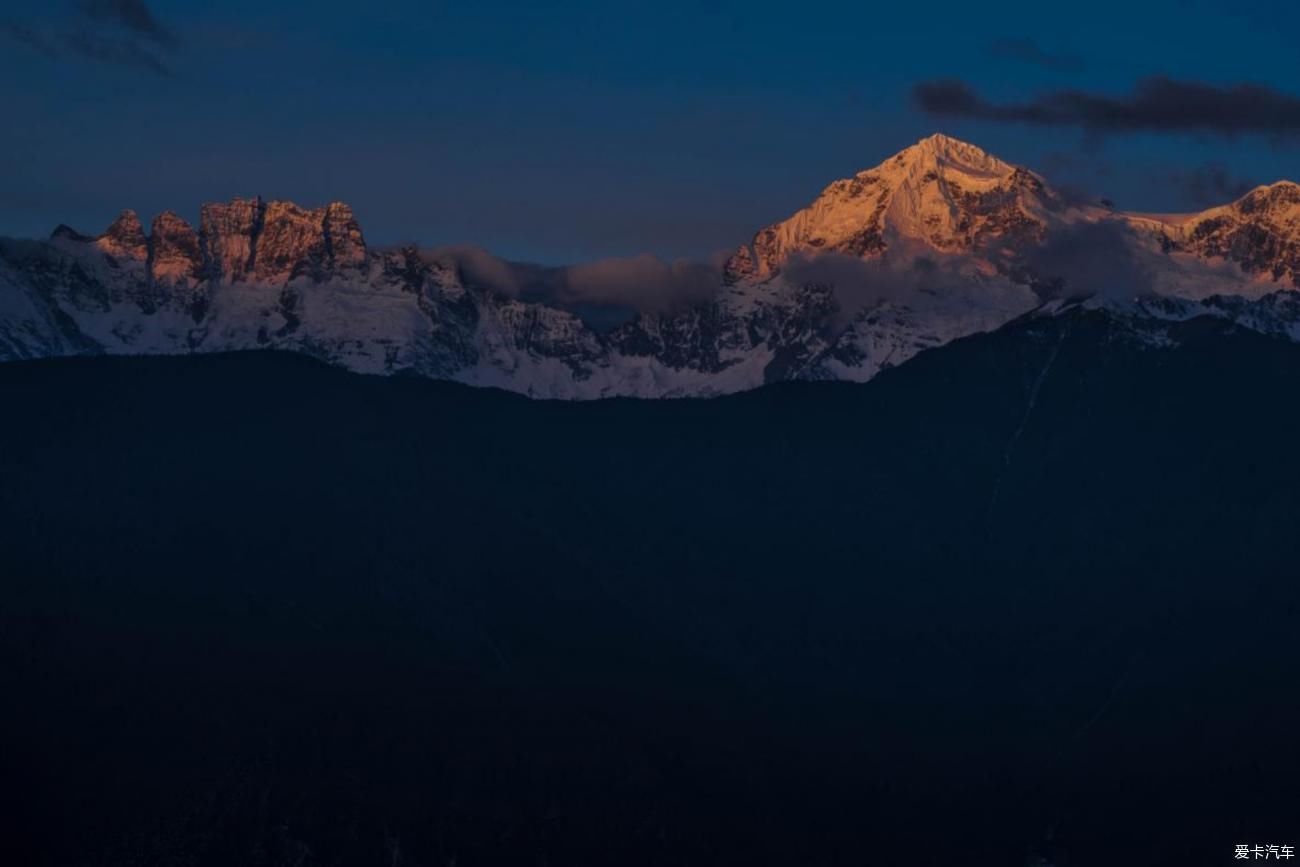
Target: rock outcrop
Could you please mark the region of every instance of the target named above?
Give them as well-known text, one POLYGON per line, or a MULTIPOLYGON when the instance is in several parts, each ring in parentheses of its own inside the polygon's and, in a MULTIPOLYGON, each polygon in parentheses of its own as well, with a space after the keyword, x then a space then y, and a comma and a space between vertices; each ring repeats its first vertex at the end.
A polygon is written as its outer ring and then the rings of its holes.
POLYGON ((200 236, 206 266, 205 278, 239 282, 252 270, 258 237, 262 227, 264 204, 260 198, 250 199, 237 198, 228 203, 208 203, 201 207, 200 236))
POLYGON ((296 277, 307 276, 318 279, 328 270, 329 254, 325 231, 325 208, 306 210, 291 202, 271 201, 263 210, 260 234, 256 237, 252 263, 252 278, 258 281, 281 285, 296 277))
POLYGON ((154 218, 150 233, 151 256, 150 261, 150 275, 158 283, 167 285, 178 284, 191 285, 204 277, 204 263, 201 244, 198 234, 189 223, 171 211, 165 211, 154 218))
POLYGON ((349 205, 341 202, 334 202, 325 207, 324 234, 332 268, 337 271, 360 268, 366 264, 367 248, 360 226, 349 205))
POLYGON ((115 260, 122 260, 130 262, 144 262, 148 255, 148 241, 141 222, 135 211, 128 209, 121 212, 119 216, 95 242, 97 247, 115 260))

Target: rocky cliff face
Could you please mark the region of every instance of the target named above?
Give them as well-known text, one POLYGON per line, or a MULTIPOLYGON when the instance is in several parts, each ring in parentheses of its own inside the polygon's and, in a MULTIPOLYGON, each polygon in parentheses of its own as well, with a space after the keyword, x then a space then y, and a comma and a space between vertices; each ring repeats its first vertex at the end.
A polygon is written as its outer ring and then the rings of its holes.
POLYGON ((205 277, 204 248, 198 234, 189 223, 170 211, 165 211, 154 219, 151 228, 150 239, 151 243, 149 272, 151 278, 159 284, 191 286, 205 277))
POLYGON ((283 284, 297 277, 308 276, 318 280, 339 268, 358 267, 364 264, 366 254, 365 241, 348 205, 337 203, 321 208, 306 210, 291 202, 273 201, 263 207, 259 228, 251 242, 253 279, 274 284, 283 284))
POLYGON ((351 208, 345 203, 335 202, 326 206, 323 222, 323 228, 327 254, 332 268, 341 270, 359 268, 365 265, 367 250, 361 228, 355 217, 351 208))
POLYGON ((339 268, 356 268, 364 264, 366 256, 365 240, 351 210, 346 204, 336 203, 308 210, 292 202, 237 198, 229 203, 216 203, 203 205, 199 240, 206 278, 231 282, 252 281, 282 285, 296 278, 305 276, 319 279, 339 268))
POLYGON ((1210 314, 1279 336, 1300 338, 1300 274, 1300 187, 1286 183, 1259 188, 1237 202, 1199 214, 1158 218, 1069 203, 1037 175, 952 138, 933 135, 875 167, 829 185, 807 208, 760 231, 724 263, 713 298, 673 312, 644 313, 610 332, 597 332, 568 310, 500 296, 448 263, 411 248, 370 251, 351 208, 338 202, 315 208, 257 198, 202 205, 198 229, 170 210, 155 217, 146 233, 137 214, 125 210, 102 235, 88 236, 61 225, 47 242, 0 241, 0 360, 77 353, 182 353, 269 347, 306 353, 362 372, 407 372, 508 389, 539 397, 670 396, 721 394, 788 379, 866 379, 923 351, 973 333, 990 330, 1079 290, 1041 258, 1060 236, 1105 224, 1122 230, 1125 251, 1162 297, 1108 298, 1143 320, 1177 321, 1210 314))
POLYGON ((252 269, 257 237, 261 231, 264 206, 260 199, 250 200, 236 198, 229 203, 211 203, 201 206, 200 239, 205 262, 205 278, 238 282, 252 269))

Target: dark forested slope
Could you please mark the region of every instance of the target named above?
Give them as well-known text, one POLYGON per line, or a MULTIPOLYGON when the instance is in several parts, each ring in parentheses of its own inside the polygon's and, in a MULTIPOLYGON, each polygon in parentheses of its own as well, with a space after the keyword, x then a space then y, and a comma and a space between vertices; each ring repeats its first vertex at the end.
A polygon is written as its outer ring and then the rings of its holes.
POLYGON ((796 383, 712 401, 550 403, 426 380, 366 378, 284 355, 80 359, 0 365, 0 675, 4 838, 24 864, 458 864, 1023 864, 1040 855, 1059 865, 1227 863, 1236 842, 1293 842, 1300 789, 1296 563, 1300 563, 1300 347, 1203 319, 1177 326, 1177 348, 1155 348, 1100 311, 1023 320, 926 354, 866 385, 796 383))

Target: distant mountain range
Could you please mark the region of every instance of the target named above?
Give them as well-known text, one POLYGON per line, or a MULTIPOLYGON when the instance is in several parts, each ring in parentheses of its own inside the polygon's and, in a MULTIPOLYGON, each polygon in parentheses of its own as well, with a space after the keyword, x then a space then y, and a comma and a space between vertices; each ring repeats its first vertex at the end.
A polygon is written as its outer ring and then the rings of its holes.
POLYGON ((959 337, 996 328, 1030 313, 1051 313, 1083 303, 1113 310, 1154 341, 1169 340, 1169 324, 1209 314, 1270 334, 1300 339, 1300 186, 1286 181, 1257 188, 1235 202, 1187 216, 1129 214, 1055 190, 1040 175, 1002 161, 971 144, 935 134, 857 176, 833 182, 805 210, 760 231, 725 261, 712 298, 664 312, 644 312, 611 330, 595 329, 571 310, 512 297, 484 283, 453 259, 411 247, 371 249, 351 209, 341 202, 310 210, 289 202, 255 199, 203 205, 198 229, 170 211, 156 216, 147 232, 137 214, 126 210, 104 233, 91 237, 61 225, 47 241, 0 240, 0 359, 96 354, 170 354, 272 348, 296 351, 363 373, 405 372, 553 398, 713 396, 785 380, 868 380, 880 371, 959 337))

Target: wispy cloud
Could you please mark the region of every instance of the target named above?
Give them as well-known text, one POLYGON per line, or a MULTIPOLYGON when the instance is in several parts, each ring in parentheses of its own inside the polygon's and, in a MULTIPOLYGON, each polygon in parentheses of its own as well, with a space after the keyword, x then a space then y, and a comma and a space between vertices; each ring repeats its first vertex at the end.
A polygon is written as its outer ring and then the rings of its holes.
POLYGON ((89 20, 112 26, 119 27, 155 42, 163 44, 172 42, 173 37, 169 29, 163 26, 154 14, 142 0, 83 0, 80 6, 81 14, 89 20))
POLYGON ((1028 251, 1024 262, 1030 273, 1037 275, 1036 290, 1043 299, 1099 296, 1127 299, 1149 295, 1154 291, 1154 272, 1140 254, 1140 245, 1131 229, 1117 221, 1078 224, 1061 229, 1049 235, 1043 244, 1028 251))
POLYGON ((5 21, 0 23, 0 31, 14 41, 38 52, 48 57, 57 57, 59 52, 57 46, 50 41, 40 31, 16 21, 5 21))
POLYGON ((141 70, 164 76, 171 75, 171 67, 157 55, 134 40, 102 35, 86 31, 78 31, 64 35, 63 45, 71 52, 81 57, 103 63, 141 70))
POLYGON ((170 56, 174 51, 178 41, 173 32, 162 23, 142 0, 84 0, 76 8, 74 14, 62 20, 39 26, 11 19, 0 21, 0 34, 19 44, 48 58, 76 58, 166 76, 171 75, 170 56))
POLYGON ((1196 207, 1206 207, 1220 205, 1240 198, 1256 186, 1254 182, 1234 176, 1225 164, 1219 163, 1210 163, 1205 165, 1171 173, 1170 180, 1180 190, 1188 203, 1196 207))
POLYGON ((480 248, 468 245, 437 247, 425 253, 428 258, 455 267, 466 282, 501 294, 569 309, 600 307, 614 307, 654 313, 672 312, 706 300, 719 290, 722 284, 720 268, 718 264, 683 260, 667 261, 649 254, 607 259, 561 267, 547 267, 503 260, 480 248))
POLYGON ((1077 127, 1096 133, 1163 132, 1196 132, 1228 135, 1243 134, 1292 135, 1300 131, 1300 98, 1257 84, 1221 85, 1156 77, 1141 81, 1130 95, 1114 96, 1069 89, 1049 92, 1023 102, 994 102, 983 97, 968 83, 952 79, 919 83, 913 90, 913 100, 922 110, 935 115, 1044 126, 1077 127))
POLYGON ((1066 53, 1057 53, 1046 50, 1033 40, 1028 38, 1003 38, 991 42, 988 47, 989 54, 995 58, 1014 60, 1049 70, 1061 72, 1072 72, 1081 71, 1086 65, 1082 56, 1066 53))

